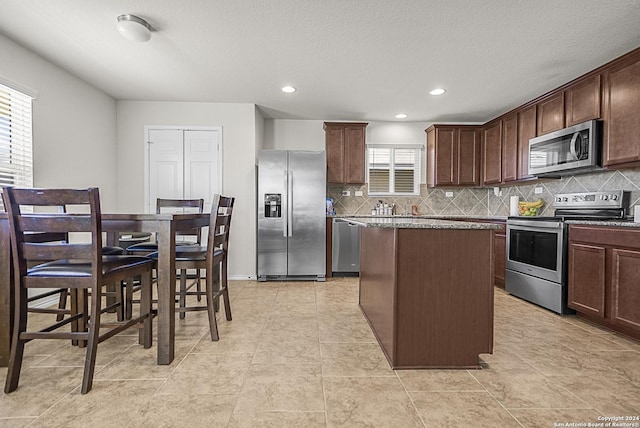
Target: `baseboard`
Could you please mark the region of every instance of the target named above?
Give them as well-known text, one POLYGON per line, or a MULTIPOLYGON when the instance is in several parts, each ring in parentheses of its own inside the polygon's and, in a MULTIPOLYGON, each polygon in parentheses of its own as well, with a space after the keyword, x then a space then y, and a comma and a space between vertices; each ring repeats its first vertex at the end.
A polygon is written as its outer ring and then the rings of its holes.
POLYGON ((258 276, 254 275, 228 275, 228 279, 231 280, 256 280, 258 276))

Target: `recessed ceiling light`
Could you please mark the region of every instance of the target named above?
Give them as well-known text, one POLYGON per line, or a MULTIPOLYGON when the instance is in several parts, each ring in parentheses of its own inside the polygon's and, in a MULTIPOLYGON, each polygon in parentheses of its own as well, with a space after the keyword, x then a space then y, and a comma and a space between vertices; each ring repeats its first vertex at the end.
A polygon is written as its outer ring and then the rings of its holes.
POLYGON ((445 93, 446 91, 445 89, 441 88, 436 88, 431 91, 430 92, 431 95, 441 95, 445 93))
POLYGON ((407 114, 403 113, 399 113, 401 114, 397 114, 396 113, 395 118, 400 119, 402 119, 407 118, 407 114))
POLYGON ((296 91, 297 89, 295 87, 291 86, 283 86, 281 90, 286 93, 292 93, 296 91))

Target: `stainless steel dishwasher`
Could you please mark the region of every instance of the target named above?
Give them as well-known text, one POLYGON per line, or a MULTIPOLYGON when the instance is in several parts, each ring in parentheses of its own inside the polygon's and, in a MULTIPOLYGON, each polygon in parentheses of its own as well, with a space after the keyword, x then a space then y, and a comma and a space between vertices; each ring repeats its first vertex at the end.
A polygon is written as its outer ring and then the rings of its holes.
POLYGON ((332 272, 339 274, 346 274, 359 273, 360 265, 359 251, 360 239, 360 230, 358 225, 352 224, 340 218, 334 218, 332 230, 332 272))

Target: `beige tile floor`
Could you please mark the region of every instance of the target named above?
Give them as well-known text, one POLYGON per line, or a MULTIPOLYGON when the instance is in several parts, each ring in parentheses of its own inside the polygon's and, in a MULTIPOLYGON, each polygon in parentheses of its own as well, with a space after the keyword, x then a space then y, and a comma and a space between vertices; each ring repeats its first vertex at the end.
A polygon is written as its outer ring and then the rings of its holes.
POLYGON ((18 390, 11 394, 0 394, 0 427, 40 426, 45 427, 326 427, 555 427, 570 423, 596 423, 601 416, 640 416, 640 344, 587 324, 572 316, 559 316, 496 290, 495 303, 495 347, 493 355, 482 355, 482 370, 391 370, 357 305, 357 278, 340 278, 321 283, 303 282, 259 283, 248 281, 231 281, 233 321, 228 322, 219 316, 220 342, 210 342, 205 313, 189 313, 184 321, 177 320, 176 360, 169 366, 155 366, 155 349, 141 349, 134 334, 118 336, 100 345, 93 391, 83 397, 79 392, 84 354, 63 341, 33 342, 27 345, 27 359, 18 390))

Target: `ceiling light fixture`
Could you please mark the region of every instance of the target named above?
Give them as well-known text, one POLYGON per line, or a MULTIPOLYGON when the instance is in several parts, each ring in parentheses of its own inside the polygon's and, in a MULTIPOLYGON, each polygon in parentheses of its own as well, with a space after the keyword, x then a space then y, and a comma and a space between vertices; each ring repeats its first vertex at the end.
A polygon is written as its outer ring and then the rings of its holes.
POLYGON ((143 19, 134 15, 124 14, 117 17, 117 28, 121 35, 129 40, 137 42, 145 42, 150 40, 151 36, 151 31, 152 29, 149 23, 143 19))
POLYGON ((436 88, 431 91, 430 90, 430 94, 435 96, 444 94, 446 91, 445 89, 441 88, 436 88))
POLYGON ((292 93, 296 91, 297 89, 295 87, 291 86, 285 86, 281 88, 282 92, 288 93, 292 93))
POLYGON ((399 119, 403 119, 407 118, 407 114, 403 113, 400 113, 395 115, 395 118, 399 119))

